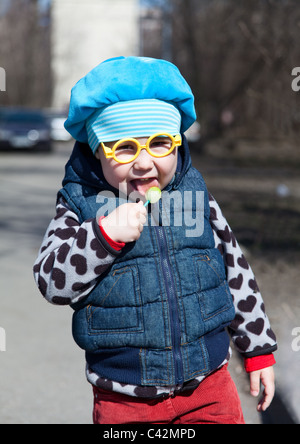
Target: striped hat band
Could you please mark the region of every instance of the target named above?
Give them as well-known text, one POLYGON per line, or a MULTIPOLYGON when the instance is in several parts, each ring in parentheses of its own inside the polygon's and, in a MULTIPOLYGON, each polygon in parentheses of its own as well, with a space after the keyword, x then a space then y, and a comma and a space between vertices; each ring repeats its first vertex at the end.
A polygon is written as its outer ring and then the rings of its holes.
POLYGON ((155 99, 144 99, 137 100, 118 102, 103 109, 98 110, 89 117, 86 123, 86 128, 88 136, 88 142, 94 154, 101 142, 111 142, 120 140, 124 138, 148 137, 158 133, 168 133, 174 136, 180 133, 181 123, 181 117, 180 113, 176 107, 170 103, 155 99))

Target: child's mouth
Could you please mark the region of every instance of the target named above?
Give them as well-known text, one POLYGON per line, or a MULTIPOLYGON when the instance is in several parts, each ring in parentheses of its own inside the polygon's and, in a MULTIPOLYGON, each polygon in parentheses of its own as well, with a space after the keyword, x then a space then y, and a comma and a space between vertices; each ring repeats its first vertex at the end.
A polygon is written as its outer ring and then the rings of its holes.
POLYGON ((130 182, 131 185, 133 189, 139 193, 140 195, 145 196, 145 195, 149 188, 154 187, 159 187, 159 183, 157 179, 152 177, 153 178, 145 178, 135 179, 131 181, 130 182))

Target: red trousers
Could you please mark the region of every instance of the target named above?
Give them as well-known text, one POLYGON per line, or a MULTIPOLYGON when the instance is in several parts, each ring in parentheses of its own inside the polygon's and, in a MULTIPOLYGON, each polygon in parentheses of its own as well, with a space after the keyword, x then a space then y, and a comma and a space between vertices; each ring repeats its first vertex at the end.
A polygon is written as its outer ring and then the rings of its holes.
POLYGON ((94 405, 93 418, 94 424, 172 424, 245 424, 240 401, 236 387, 230 375, 226 365, 205 379, 196 390, 161 399, 148 399, 137 398, 107 391, 94 387, 94 405))

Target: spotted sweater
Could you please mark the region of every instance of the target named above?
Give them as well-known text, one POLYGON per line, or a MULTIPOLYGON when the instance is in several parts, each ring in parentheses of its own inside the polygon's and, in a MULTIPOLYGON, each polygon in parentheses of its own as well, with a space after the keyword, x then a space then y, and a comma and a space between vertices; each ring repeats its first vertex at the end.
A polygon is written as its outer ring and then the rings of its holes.
MULTIPOLYGON (((50 302, 57 305, 67 305, 75 303, 87 296, 97 283, 99 278, 112 264, 117 256, 119 247, 111 241, 99 226, 95 219, 86 220, 81 225, 76 214, 70 209, 65 201, 61 197, 56 208, 56 215, 51 222, 47 230, 34 266, 34 276, 37 284, 43 296, 50 302)), ((254 275, 232 232, 215 199, 210 194, 210 222, 214 235, 215 245, 222 254, 226 270, 227 278, 233 299, 236 312, 235 318, 228 329, 236 349, 241 353, 245 360, 245 367, 248 372, 274 365, 275 361, 272 352, 277 349, 275 335, 270 326, 269 320, 266 314, 263 300, 254 275)), ((197 387, 204 377, 199 377, 184 384, 184 387, 139 387, 123 384, 103 378, 92 371, 87 365, 86 372, 87 378, 90 383, 101 388, 140 397, 155 397, 197 387)), ((227 357, 222 366, 230 359, 230 348, 227 357)))

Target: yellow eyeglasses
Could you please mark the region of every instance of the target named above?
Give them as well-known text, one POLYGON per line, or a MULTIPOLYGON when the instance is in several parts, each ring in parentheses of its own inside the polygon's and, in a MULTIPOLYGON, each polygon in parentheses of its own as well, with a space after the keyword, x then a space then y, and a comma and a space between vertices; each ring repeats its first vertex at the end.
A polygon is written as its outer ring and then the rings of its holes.
POLYGON ((147 141, 145 145, 141 145, 137 139, 132 138, 119 140, 112 148, 108 147, 103 143, 100 143, 106 158, 113 158, 117 162, 123 164, 129 163, 135 160, 144 148, 152 156, 156 158, 160 158, 168 156, 174 150, 176 146, 180 146, 182 143, 181 135, 177 135, 174 137, 167 133, 159 133, 150 137, 147 141))

